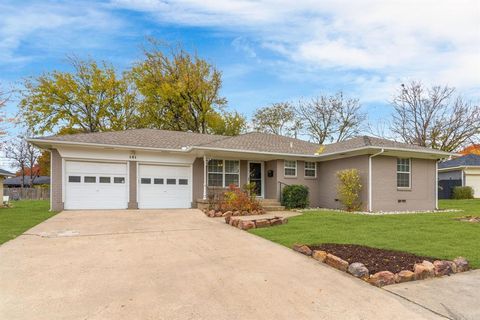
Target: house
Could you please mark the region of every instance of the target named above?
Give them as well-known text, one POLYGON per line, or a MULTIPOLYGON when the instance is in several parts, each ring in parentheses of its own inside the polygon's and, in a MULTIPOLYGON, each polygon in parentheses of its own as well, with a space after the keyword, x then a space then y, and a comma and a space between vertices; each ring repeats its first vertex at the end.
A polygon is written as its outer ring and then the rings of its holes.
POLYGON ((16 175, 8 171, 1 169, 0 170, 0 193, 3 197, 3 182, 5 178, 12 177, 16 175))
MULTIPOLYGON (((3 186, 7 188, 20 188, 22 185, 22 178, 21 176, 18 176, 14 177, 8 178, 3 181, 3 186)), ((50 183, 50 177, 48 176, 36 176, 33 180, 33 186, 44 185, 49 185, 50 183)), ((23 182, 23 186, 26 187, 30 187, 31 183, 30 185, 31 180, 30 176, 25 176, 23 182)))
POLYGON ((439 163, 439 171, 438 175, 440 188, 438 197, 447 199, 451 198, 453 187, 458 186, 469 186, 473 188, 474 192, 474 197, 480 198, 480 155, 472 154, 468 154, 457 158, 439 163))
POLYGON ((366 136, 362 136, 342 142, 322 146, 301 140, 277 135, 253 132, 231 137, 205 134, 148 129, 137 129, 124 131, 79 134, 33 138, 28 141, 41 148, 51 150, 51 206, 53 210, 71 209, 180 208, 193 207, 208 198, 209 193, 233 184, 242 185, 248 182, 255 182, 257 195, 267 199, 278 199, 283 185, 304 184, 310 189, 310 205, 314 207, 341 208, 337 197, 337 171, 354 167, 360 171, 362 184, 361 201, 365 210, 375 211, 406 210, 431 210, 437 207, 437 160, 451 156, 446 152, 366 136))

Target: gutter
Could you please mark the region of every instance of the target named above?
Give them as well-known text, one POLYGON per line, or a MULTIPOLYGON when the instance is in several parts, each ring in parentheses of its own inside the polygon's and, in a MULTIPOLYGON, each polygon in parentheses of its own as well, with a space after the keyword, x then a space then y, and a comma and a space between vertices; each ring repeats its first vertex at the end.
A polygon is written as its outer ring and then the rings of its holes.
POLYGON ((373 211, 372 196, 372 184, 373 186, 372 179, 372 158, 373 158, 381 154, 385 151, 383 147, 380 152, 374 154, 369 156, 369 160, 368 164, 369 168, 368 187, 368 195, 369 199, 368 204, 368 211, 371 212, 373 211))

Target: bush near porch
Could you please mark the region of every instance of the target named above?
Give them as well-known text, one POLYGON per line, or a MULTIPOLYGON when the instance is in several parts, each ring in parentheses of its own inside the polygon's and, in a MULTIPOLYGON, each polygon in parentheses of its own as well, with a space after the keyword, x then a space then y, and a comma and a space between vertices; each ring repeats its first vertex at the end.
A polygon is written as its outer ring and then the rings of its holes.
POLYGON ((440 207, 444 209, 461 209, 461 212, 420 213, 415 214, 371 215, 360 215, 343 212, 327 211, 311 211, 289 219, 289 223, 274 228, 252 229, 249 232, 286 246, 290 248, 296 243, 313 244, 329 243, 356 244, 379 248, 408 252, 422 256, 431 256, 451 260, 459 256, 463 256, 469 260, 473 268, 480 268, 480 223, 471 223, 454 219, 468 215, 480 216, 480 199, 474 200, 440 200, 440 207))

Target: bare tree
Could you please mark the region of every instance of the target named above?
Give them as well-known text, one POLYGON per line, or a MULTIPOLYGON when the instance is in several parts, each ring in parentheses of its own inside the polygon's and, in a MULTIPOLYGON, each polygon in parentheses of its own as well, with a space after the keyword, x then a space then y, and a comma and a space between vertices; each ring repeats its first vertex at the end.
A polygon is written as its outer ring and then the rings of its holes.
POLYGON ((20 171, 21 177, 21 186, 22 190, 23 190, 26 173, 27 164, 29 161, 28 148, 28 144, 26 140, 21 137, 17 137, 10 142, 6 144, 4 148, 5 150, 5 157, 14 161, 14 166, 20 171))
POLYGON ((393 121, 390 130, 404 142, 451 152, 464 145, 478 140, 480 131, 480 107, 464 100, 461 96, 455 94, 455 89, 447 86, 434 86, 428 89, 420 82, 413 81, 406 85, 402 84, 400 89, 392 102, 394 109, 393 121))
POLYGON ((27 160, 26 164, 29 169, 30 180, 29 183, 29 187, 32 188, 35 180, 39 175, 39 173, 38 160, 41 154, 40 150, 31 144, 27 142, 27 151, 26 149, 27 160))
POLYGON ((296 108, 296 112, 299 119, 304 123, 305 133, 309 136, 311 140, 322 145, 326 142, 339 142, 354 137, 360 133, 361 127, 366 118, 366 114, 361 111, 361 107, 358 99, 347 98, 340 92, 332 96, 320 96, 307 101, 300 101, 296 108))
POLYGON ((301 128, 301 122, 297 118, 293 106, 288 102, 281 102, 279 103, 274 103, 270 106, 257 109, 253 117, 253 126, 256 131, 287 136, 297 137, 298 133, 301 128))

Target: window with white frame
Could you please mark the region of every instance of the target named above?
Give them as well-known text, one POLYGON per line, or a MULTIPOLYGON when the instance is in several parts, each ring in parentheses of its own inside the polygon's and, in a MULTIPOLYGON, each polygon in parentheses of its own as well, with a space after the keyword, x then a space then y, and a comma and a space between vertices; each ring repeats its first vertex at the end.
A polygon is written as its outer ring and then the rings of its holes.
POLYGON ((314 162, 305 162, 305 171, 304 173, 305 177, 309 177, 314 178, 316 177, 316 163, 314 162))
POLYGON ((297 161, 293 160, 285 160, 284 163, 284 175, 288 177, 296 177, 297 173, 297 161))
POLYGON ((405 158, 398 158, 397 161, 397 188, 410 188, 411 186, 411 159, 405 158))
POLYGON ((225 160, 213 159, 209 161, 207 167, 208 182, 208 186, 223 187, 227 187, 232 184, 238 186, 239 186, 240 166, 240 162, 237 160, 225 160))

